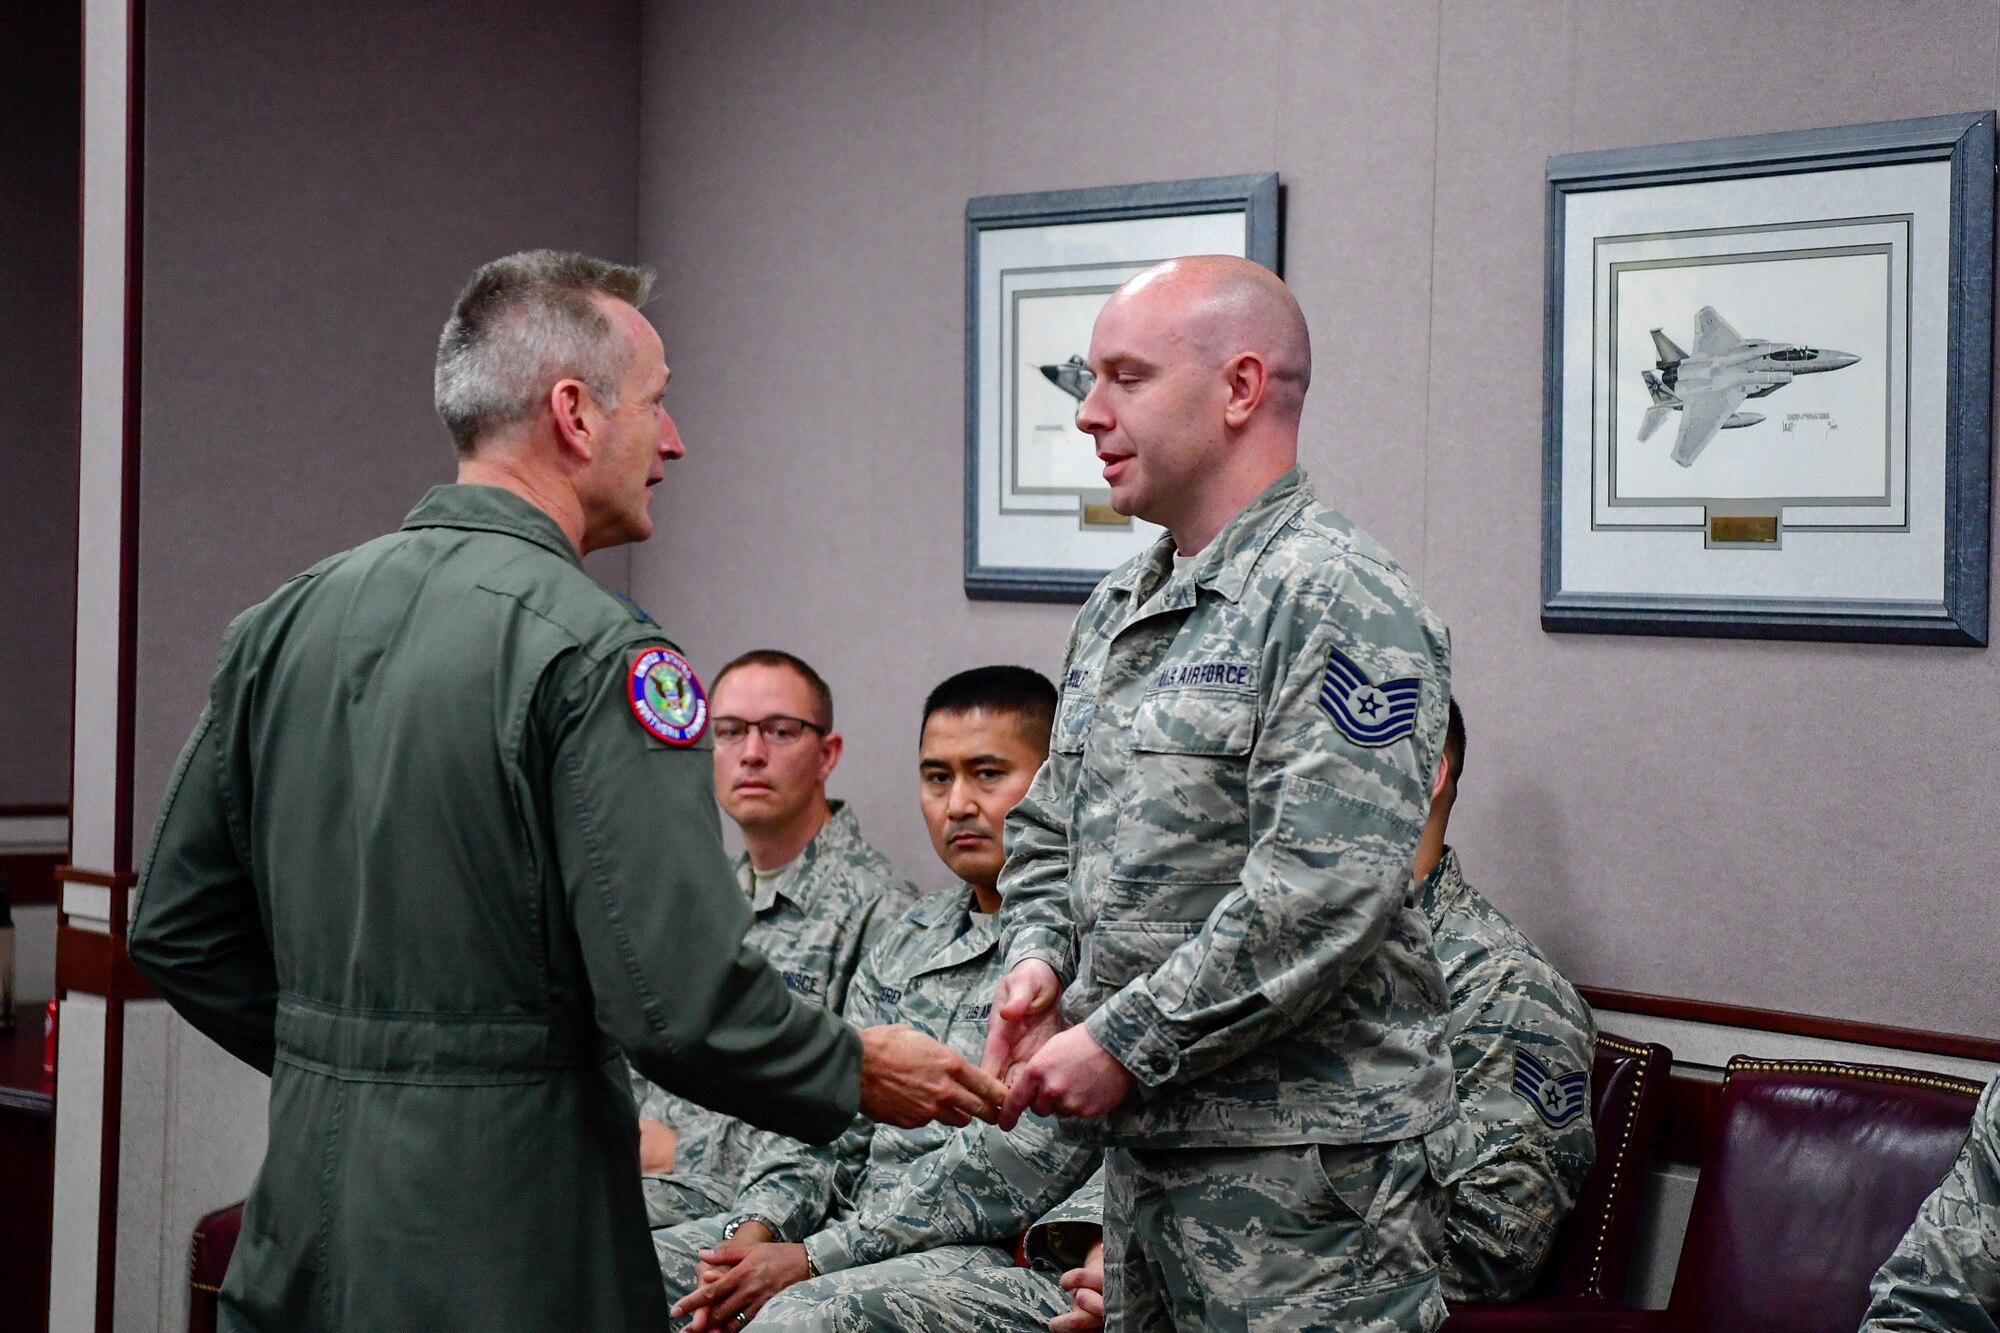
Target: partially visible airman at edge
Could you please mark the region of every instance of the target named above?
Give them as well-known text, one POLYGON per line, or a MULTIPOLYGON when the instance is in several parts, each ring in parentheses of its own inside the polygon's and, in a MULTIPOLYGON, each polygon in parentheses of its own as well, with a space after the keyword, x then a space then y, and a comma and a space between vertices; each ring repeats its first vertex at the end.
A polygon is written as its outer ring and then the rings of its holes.
POLYGON ((1911 1228, 1874 1278, 1863 1333, 1997 1333, 2000 1329, 2000 1079, 1988 1084, 1976 1108, 1968 1140, 1947 1176, 1924 1202, 1911 1228))
POLYGON ((1597 1028, 1589 1007, 1533 943, 1465 879, 1459 855, 1445 840, 1465 761, 1466 735, 1462 711, 1454 699, 1429 818, 1415 865, 1420 898, 1452 1002, 1446 1033, 1464 1125, 1451 1156, 1438 1167, 1450 1197, 1439 1279, 1448 1300, 1498 1302, 1520 1299, 1533 1285, 1596 1157, 1589 1091, 1597 1028))

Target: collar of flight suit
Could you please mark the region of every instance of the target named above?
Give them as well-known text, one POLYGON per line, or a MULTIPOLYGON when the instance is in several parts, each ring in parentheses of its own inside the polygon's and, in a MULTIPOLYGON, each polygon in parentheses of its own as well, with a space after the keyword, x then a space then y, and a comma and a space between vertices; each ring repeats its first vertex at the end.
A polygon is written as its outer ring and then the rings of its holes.
POLYGON ((835 843, 849 848, 861 841, 858 820, 845 800, 829 800, 830 817, 798 856, 772 881, 759 886, 746 852, 740 855, 740 865, 749 878, 752 911, 760 916, 772 906, 778 896, 783 896, 801 910, 806 910, 814 896, 812 870, 822 855, 833 853, 835 843))
POLYGON ((936 945, 922 951, 922 962, 910 970, 911 977, 947 969, 977 959, 998 947, 1001 939, 998 924, 999 914, 978 911, 976 889, 962 880, 958 887, 926 895, 909 914, 923 925, 925 934, 939 937, 936 945))
POLYGON ((519 538, 549 550, 581 569, 580 556, 556 521, 538 506, 506 489, 492 486, 452 483, 434 486, 402 522, 403 530, 438 527, 495 532, 519 538))
MULTIPOLYGON (((1146 605, 1147 612, 1178 610, 1193 605, 1195 584, 1205 586, 1233 602, 1239 600, 1262 555, 1281 528, 1317 498, 1312 483, 1303 470, 1295 465, 1276 479, 1261 494, 1237 513, 1197 557, 1188 578, 1181 580, 1160 602, 1146 605)), ((1164 579, 1171 577, 1175 541, 1168 532, 1134 563, 1114 587, 1122 587, 1137 606, 1143 590, 1157 590, 1164 579)))

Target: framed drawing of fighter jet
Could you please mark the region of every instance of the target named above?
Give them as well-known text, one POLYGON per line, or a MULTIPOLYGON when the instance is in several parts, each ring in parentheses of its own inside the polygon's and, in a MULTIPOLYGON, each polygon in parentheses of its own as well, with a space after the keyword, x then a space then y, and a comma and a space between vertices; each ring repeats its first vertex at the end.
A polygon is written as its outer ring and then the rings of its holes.
POLYGON ((1557 157, 1548 162, 1544 434, 1543 627, 1555 631, 1832 639, 1983 646, 1987 641, 1996 117, 1983 113, 1557 157))
POLYGON ((971 199, 966 210, 965 483, 964 588, 970 598, 1081 602, 1104 575, 1153 542, 1162 530, 1114 509, 1092 438, 1076 427, 1077 411, 1094 382, 1087 355, 1096 314, 1117 286, 1156 262, 1193 254, 1234 254, 1279 270, 1279 178, 1273 173, 971 199))

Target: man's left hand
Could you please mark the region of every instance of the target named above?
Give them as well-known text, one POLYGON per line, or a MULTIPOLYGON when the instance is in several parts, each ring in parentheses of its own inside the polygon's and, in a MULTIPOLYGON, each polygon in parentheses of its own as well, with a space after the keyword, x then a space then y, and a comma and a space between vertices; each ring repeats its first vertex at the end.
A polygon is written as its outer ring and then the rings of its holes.
POLYGON ((739 1238, 700 1253, 699 1286, 675 1305, 671 1313, 675 1318, 692 1317, 687 1333, 729 1329, 740 1315, 747 1322, 774 1296, 808 1277, 809 1269, 804 1244, 746 1241, 739 1238))
POLYGON ((1061 1115, 1086 1118, 1100 1116, 1119 1106, 1133 1085, 1133 1076, 1094 1039, 1083 1025, 1076 1025, 1047 1040, 1025 1064, 1011 1089, 997 1121, 1003 1130, 1012 1130, 1025 1110, 1042 1115, 1061 1115))
POLYGON ((1083 1267, 1065 1272, 1060 1279, 1061 1288, 1071 1294, 1072 1305, 1070 1310, 1052 1320, 1049 1326, 1049 1333, 1096 1333, 1104 1327, 1104 1245, 1101 1239, 1090 1248, 1083 1267))

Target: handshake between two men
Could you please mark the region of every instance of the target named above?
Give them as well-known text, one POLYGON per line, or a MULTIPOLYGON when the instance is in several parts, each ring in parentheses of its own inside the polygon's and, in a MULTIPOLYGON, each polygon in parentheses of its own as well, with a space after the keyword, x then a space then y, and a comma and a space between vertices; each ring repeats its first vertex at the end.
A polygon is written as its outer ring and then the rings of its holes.
POLYGON ((1112 1111, 1130 1091, 1133 1076, 1080 1026, 1064 1028, 1058 1011, 1062 983, 1047 963, 1031 960, 1019 964, 1003 978, 995 998, 992 1021, 984 1059, 977 1067, 940 1042, 903 1024, 862 1028, 861 1112, 871 1120, 912 1129, 934 1120, 957 1127, 977 1118, 1011 1131, 1023 1113, 1093 1117, 1112 1111))

